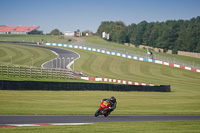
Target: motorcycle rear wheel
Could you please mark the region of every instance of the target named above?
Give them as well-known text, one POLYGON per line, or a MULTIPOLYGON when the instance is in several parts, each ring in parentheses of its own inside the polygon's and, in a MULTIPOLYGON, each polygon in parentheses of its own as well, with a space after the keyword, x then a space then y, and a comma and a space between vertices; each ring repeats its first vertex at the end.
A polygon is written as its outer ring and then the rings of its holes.
POLYGON ((104 113, 104 117, 105 117, 109 116, 110 112, 109 110, 105 115, 104 113))
POLYGON ((96 117, 99 116, 100 112, 100 109, 99 109, 95 112, 94 116, 96 117))

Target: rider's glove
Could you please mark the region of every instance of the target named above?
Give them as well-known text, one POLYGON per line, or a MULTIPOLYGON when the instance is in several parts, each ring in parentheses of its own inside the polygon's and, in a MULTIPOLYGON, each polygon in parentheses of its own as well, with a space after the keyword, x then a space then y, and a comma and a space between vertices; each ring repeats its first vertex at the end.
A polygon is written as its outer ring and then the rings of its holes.
POLYGON ((112 107, 107 107, 110 109, 112 109, 112 107))

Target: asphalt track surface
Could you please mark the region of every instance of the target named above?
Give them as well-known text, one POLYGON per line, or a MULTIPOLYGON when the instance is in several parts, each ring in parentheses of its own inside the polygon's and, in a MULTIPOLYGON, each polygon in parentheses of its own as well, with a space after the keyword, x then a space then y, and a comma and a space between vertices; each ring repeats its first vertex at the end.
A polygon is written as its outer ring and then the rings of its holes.
POLYGON ((76 52, 65 49, 52 47, 39 45, 33 45, 21 44, 17 44, 20 45, 26 46, 37 47, 47 49, 53 51, 59 55, 56 56, 58 57, 54 59, 44 63, 43 66, 45 68, 59 68, 66 69, 66 66, 71 62, 74 60, 78 59, 79 58, 79 54, 76 53, 76 52))
MULTIPOLYGON (((56 54, 57 54, 57 57, 56 58, 46 62, 41 66, 44 68, 51 68, 49 69, 54 68, 54 69, 56 68, 60 68, 64 69, 71 70, 70 66, 74 63, 71 63, 80 57, 80 55, 79 54, 73 51, 65 49, 52 47, 48 46, 26 44, 15 44, 18 45, 29 46, 33 47, 37 47, 46 49, 50 50, 56 54)), ((83 76, 84 78, 84 75, 80 74, 75 72, 74 75, 77 76, 81 77, 83 76)))
POLYGON ((95 117, 92 115, 0 115, 0 124, 36 124, 40 123, 44 124, 51 123, 89 123, 108 122, 119 122, 138 121, 183 121, 200 120, 200 115, 111 115, 107 117, 101 116, 95 117))
MULTIPOLYGON (((92 115, 0 115, 0 124, 31 124, 44 123, 42 124, 49 123, 87 123, 108 122, 118 122, 137 121, 183 121, 200 120, 200 115, 111 115, 107 117, 102 116, 96 117, 92 115)), ((43 67, 48 68, 61 68, 66 67, 71 61, 72 56, 74 60, 79 58, 78 54, 74 52, 69 50, 51 47, 45 46, 30 45, 26 45, 26 46, 30 46, 43 48, 56 52, 58 55, 58 57, 48 62, 44 63, 43 67), (63 59, 63 61, 60 60, 63 59)), ((20 44, 23 45, 25 44, 20 44)))

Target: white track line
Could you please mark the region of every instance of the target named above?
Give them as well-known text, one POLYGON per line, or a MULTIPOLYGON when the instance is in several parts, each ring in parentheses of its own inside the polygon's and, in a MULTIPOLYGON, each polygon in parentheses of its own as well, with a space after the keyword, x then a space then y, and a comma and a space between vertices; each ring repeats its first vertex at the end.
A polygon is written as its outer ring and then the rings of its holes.
POLYGON ((30 126, 42 126, 55 125, 80 125, 91 124, 93 123, 45 123, 41 124, 0 124, 0 127, 17 127, 30 126))
POLYGON ((57 57, 46 62, 41 65, 42 68, 44 68, 44 64, 45 64, 57 58, 59 58, 59 54, 54 51, 51 50, 57 57))

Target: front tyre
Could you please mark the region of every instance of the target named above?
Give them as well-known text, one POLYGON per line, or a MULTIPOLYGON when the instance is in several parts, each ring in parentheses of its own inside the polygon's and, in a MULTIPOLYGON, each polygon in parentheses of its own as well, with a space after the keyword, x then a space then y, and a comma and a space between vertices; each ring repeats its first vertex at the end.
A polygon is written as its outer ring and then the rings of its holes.
POLYGON ((96 117, 99 116, 100 112, 100 109, 99 109, 95 112, 94 116, 96 117))

